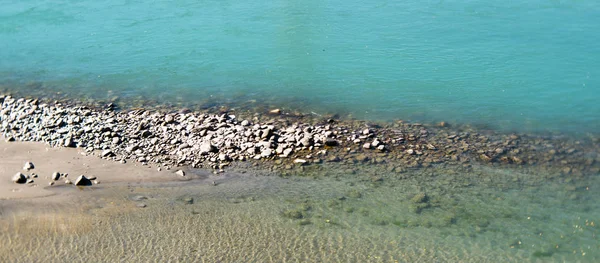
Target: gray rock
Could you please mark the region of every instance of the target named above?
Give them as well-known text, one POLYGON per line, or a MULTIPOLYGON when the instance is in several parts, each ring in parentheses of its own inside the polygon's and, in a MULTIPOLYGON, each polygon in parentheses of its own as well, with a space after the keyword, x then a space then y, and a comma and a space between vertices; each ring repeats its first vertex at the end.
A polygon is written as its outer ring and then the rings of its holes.
POLYGON ((218 151, 217 150, 215 146, 214 146, 209 142, 205 142, 201 144, 200 149, 200 153, 202 154, 206 154, 214 152, 218 151))
POLYGON ((371 148, 371 144, 370 143, 367 143, 363 144, 362 148, 366 149, 370 149, 371 148))
POLYGON ((101 156, 104 157, 111 157, 115 155, 111 150, 104 150, 103 152, 102 150, 101 156))
POLYGON ((64 142, 64 147, 74 147, 75 145, 75 144, 72 138, 70 137, 69 137, 65 139, 64 142))
POLYGON ((20 173, 17 173, 12 177, 12 181, 15 183, 19 184, 23 184, 27 182, 27 177, 23 174, 19 172, 20 173))
POLYGON ((31 162, 26 162, 24 165, 23 170, 30 171, 28 170, 34 169, 34 164, 31 162))
POLYGON ((290 155, 293 151, 293 149, 291 148, 287 148, 283 150, 282 158, 283 157, 289 157, 290 155))
POLYGON ((262 151, 261 154, 262 157, 269 157, 273 154, 273 150, 271 149, 266 149, 262 151))
POLYGON ((75 185, 80 186, 87 186, 92 185, 92 183, 90 179, 88 179, 85 175, 81 175, 76 179, 75 184, 75 185))
POLYGON ((174 173, 180 176, 184 176, 187 174, 182 170, 178 170, 174 173))

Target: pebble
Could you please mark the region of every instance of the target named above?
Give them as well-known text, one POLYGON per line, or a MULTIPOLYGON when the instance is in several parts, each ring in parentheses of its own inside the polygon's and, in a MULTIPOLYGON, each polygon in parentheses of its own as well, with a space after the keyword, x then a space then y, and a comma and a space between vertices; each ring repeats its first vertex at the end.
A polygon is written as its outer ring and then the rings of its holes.
POLYGON ((59 172, 53 172, 51 176, 51 180, 55 181, 59 180, 61 175, 60 174, 59 172))
POLYGON ((23 170, 28 171, 34 169, 34 164, 31 162, 26 162, 24 165, 23 170))
POLYGON ((75 185, 80 186, 87 186, 92 185, 92 182, 84 175, 80 175, 75 181, 75 185))
MULTIPOLYGON (((252 120, 239 120, 233 115, 183 111, 175 114, 150 111, 139 109, 127 111, 115 111, 57 104, 40 104, 34 101, 4 96, 0 104, 0 131, 7 140, 32 141, 44 141, 54 147, 82 147, 88 154, 98 151, 103 158, 118 156, 122 164, 129 160, 152 163, 165 167, 196 165, 222 168, 233 160, 265 159, 306 156, 319 153, 324 147, 341 146, 326 149, 341 159, 356 160, 369 158, 365 156, 357 156, 364 149, 376 149, 380 151, 388 151, 393 160, 398 160, 399 164, 415 167, 411 164, 431 163, 456 162, 464 164, 474 161, 495 163, 500 162, 508 165, 537 164, 561 169, 567 164, 574 169, 570 173, 586 173, 598 168, 600 162, 585 162, 583 153, 597 153, 593 143, 576 143, 564 140, 528 135, 505 134, 489 135, 468 127, 456 125, 456 130, 425 125, 400 122, 381 128, 365 128, 365 122, 340 122, 326 118, 315 124, 304 123, 301 114, 294 114, 293 118, 256 115, 252 120), (547 155, 539 153, 547 144, 557 149, 550 163, 547 155)), ((286 167, 291 161, 286 161, 278 167, 286 167)), ((320 157, 326 161, 328 157, 320 157)))
POLYGON ((19 172, 12 177, 12 181, 15 183, 20 184, 26 183, 27 181, 27 177, 23 174, 19 172))

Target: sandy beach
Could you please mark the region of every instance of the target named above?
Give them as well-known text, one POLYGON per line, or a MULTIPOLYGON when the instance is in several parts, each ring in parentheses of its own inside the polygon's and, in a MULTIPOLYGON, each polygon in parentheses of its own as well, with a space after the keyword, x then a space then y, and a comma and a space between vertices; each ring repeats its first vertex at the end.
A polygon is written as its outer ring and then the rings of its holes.
POLYGON ((6 142, 3 138, 0 142, 0 173, 3 177, 0 181, 0 199, 14 199, 52 197, 44 200, 56 200, 70 192, 64 191, 66 187, 78 188, 74 185, 65 185, 65 178, 54 181, 50 178, 53 172, 68 173, 67 179, 74 181, 78 175, 83 175, 90 177, 97 177, 98 184, 89 187, 95 188, 108 187, 115 184, 133 183, 164 182, 190 179, 182 178, 171 171, 160 171, 150 166, 144 166, 133 162, 123 164, 89 155, 76 148, 54 148, 42 142, 6 142), (11 177, 18 172, 28 175, 37 174, 38 178, 33 178, 33 183, 17 184, 11 181, 11 177), (32 162, 36 167, 29 171, 22 170, 25 162, 32 162), (52 186, 48 184, 54 182, 52 186))

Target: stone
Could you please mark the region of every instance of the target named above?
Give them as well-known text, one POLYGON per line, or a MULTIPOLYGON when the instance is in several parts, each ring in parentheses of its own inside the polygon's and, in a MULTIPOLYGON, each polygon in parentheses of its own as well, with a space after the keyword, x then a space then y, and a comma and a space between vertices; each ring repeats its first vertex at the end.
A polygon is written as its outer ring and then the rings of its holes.
POLYGON ((66 184, 71 184, 73 183, 69 180, 67 179, 63 182, 66 184))
POLYGON ((328 146, 332 147, 335 146, 339 145, 339 142, 336 140, 331 138, 327 138, 325 141, 325 145, 328 146))
POLYGON ((186 173, 182 170, 178 170, 174 173, 180 176, 186 176, 186 173))
POLYGON ((281 112, 281 110, 279 109, 272 109, 274 110, 270 110, 269 113, 272 114, 280 114, 281 112))
POLYGON ((92 183, 90 179, 89 179, 84 175, 80 175, 75 181, 75 185, 80 186, 87 186, 92 185, 92 183))
POLYGON ((261 152, 261 157, 269 157, 273 154, 273 150, 271 149, 266 149, 262 151, 261 152))
POLYGON ((103 152, 102 150, 101 156, 104 157, 111 157, 115 155, 111 150, 104 150, 103 152))
POLYGON ((51 180, 55 181, 59 180, 61 175, 60 174, 59 172, 54 172, 53 174, 52 172, 51 179, 51 180))
POLYGON ((15 140, 15 138, 11 136, 7 138, 6 137, 6 142, 14 142, 15 140))
POLYGON ((293 149, 291 148, 287 148, 283 150, 282 158, 283 157, 289 157, 290 155, 293 151, 293 149))
POLYGON ((295 159, 293 162, 297 164, 306 164, 307 162, 307 160, 303 159, 295 159))
POLYGON ((200 149, 200 153, 202 154, 206 154, 214 152, 218 151, 217 150, 215 146, 214 146, 209 142, 205 142, 201 144, 200 149))
POLYGON ((27 177, 23 174, 19 172, 20 173, 17 173, 12 177, 12 181, 15 183, 19 184, 23 184, 27 182, 27 177))
POLYGON ((26 162, 24 165, 23 170, 30 171, 28 170, 34 169, 34 164, 31 162, 26 162))
POLYGON ((371 143, 366 143, 364 144, 363 144, 362 148, 366 149, 370 149, 371 147, 371 143))
POLYGON ((65 139, 64 142, 64 147, 74 147, 75 145, 75 144, 72 138, 70 137, 69 137, 65 139))

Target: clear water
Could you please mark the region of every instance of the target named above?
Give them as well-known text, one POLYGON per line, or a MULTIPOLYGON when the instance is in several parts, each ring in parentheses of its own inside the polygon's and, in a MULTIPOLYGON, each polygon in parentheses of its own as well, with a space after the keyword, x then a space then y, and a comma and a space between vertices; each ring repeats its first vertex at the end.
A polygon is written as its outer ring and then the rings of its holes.
POLYGON ((600 116, 600 62, 598 56, 600 52, 600 6, 593 0, 570 1, 533 0, 529 1, 347 1, 190 1, 15 1, 7 0, 0 9, 0 83, 12 89, 33 89, 27 83, 38 82, 49 92, 60 91, 79 96, 112 97, 139 97, 176 102, 231 101, 256 100, 279 107, 301 107, 309 111, 348 114, 359 118, 383 120, 406 119, 486 124, 497 128, 527 131, 552 130, 566 132, 588 132, 597 130, 600 116))
POLYGON ((597 176, 575 182, 551 181, 542 175, 515 171, 503 172, 475 169, 474 175, 433 170, 406 173, 407 180, 381 170, 362 170, 354 174, 343 173, 343 169, 330 169, 327 177, 308 171, 313 178, 301 177, 283 178, 234 174, 173 184, 98 185, 82 191, 74 187, 54 190, 70 193, 69 201, 46 204, 13 201, 0 203, 0 258, 4 262, 24 262, 61 260, 95 262, 137 262, 156 261, 213 262, 598 262, 600 258, 599 232, 600 208, 595 190, 600 186, 597 176), (429 206, 418 212, 414 209, 414 195, 426 191, 429 206), (384 180, 376 181, 369 179, 374 173, 384 180), (145 208, 135 207, 141 203, 147 204, 145 208), (480 176, 489 178, 482 182, 480 176))

